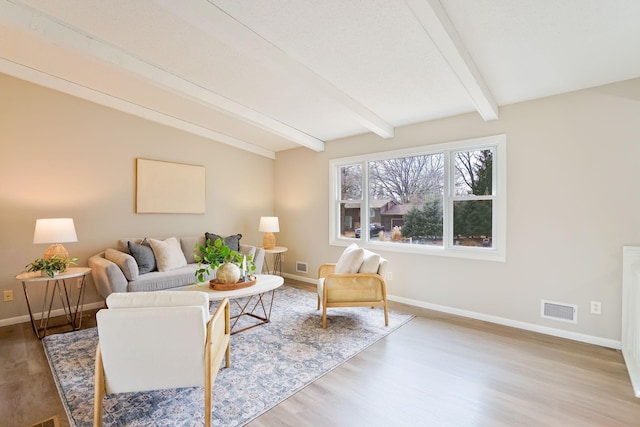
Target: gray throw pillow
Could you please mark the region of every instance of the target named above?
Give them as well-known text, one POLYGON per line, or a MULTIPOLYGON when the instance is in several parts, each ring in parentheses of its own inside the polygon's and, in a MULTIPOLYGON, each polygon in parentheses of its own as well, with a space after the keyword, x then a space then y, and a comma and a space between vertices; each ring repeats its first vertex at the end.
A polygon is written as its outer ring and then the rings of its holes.
POLYGON ((205 240, 210 240, 211 246, 217 239, 221 239, 223 243, 227 246, 232 250, 238 252, 240 251, 240 239, 242 238, 242 234, 237 234, 228 236, 223 238, 222 236, 216 234, 205 232, 205 240))
POLYGON ((152 248, 148 245, 146 237, 140 244, 130 241, 127 242, 128 247, 129 251, 136 261, 137 265, 138 263, 139 274, 145 274, 150 272, 156 270, 156 260, 152 248))

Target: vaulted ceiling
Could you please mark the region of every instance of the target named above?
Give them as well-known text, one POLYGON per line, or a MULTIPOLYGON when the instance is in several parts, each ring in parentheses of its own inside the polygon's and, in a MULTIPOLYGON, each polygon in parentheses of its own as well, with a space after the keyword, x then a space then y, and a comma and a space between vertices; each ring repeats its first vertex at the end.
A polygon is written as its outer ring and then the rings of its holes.
POLYGON ((382 148, 386 139, 393 137, 395 127, 475 111, 485 120, 500 120, 500 106, 640 76, 640 0, 182 0, 0 0, 0 72, 271 158, 279 151, 301 146, 320 152, 328 140, 369 132, 379 135, 382 148))

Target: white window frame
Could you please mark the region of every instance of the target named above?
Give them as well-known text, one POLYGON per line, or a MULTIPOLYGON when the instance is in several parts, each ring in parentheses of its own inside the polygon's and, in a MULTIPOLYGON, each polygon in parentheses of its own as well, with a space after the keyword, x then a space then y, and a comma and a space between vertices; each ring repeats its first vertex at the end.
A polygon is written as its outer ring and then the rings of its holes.
MULTIPOLYGON (((335 246, 347 246, 353 242, 377 250, 487 260, 505 262, 506 258, 507 204, 507 158, 506 135, 502 134, 484 137, 455 141, 391 151, 375 153, 345 158, 333 159, 329 161, 329 174, 330 178, 329 205, 329 244, 335 246), (369 240, 369 209, 368 162, 391 158, 435 154, 443 153, 444 161, 443 238, 443 245, 439 246, 373 241, 369 240), (478 247, 456 246, 453 241, 453 202, 460 200, 483 200, 492 199, 492 244, 490 248, 478 247), (471 151, 489 148, 493 150, 492 178, 493 192, 492 196, 455 196, 454 175, 455 162, 453 153, 464 151, 471 151), (363 173, 360 228, 365 231, 360 233, 360 238, 349 238, 341 236, 340 217, 341 190, 340 173, 341 166, 361 164, 363 173)), ((355 199, 349 203, 358 203, 355 199)))

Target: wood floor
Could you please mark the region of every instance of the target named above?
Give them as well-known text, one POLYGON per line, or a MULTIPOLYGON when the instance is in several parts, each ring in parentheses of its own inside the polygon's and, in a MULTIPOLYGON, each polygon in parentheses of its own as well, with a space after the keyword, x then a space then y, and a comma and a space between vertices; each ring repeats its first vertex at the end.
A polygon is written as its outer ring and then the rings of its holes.
MULTIPOLYGON (((393 304, 393 309, 411 312, 418 316, 407 324, 250 423, 249 427, 293 426, 297 427, 416 426, 640 426, 640 399, 634 397, 621 352, 613 350, 401 305, 393 304)), ((0 328, 0 427, 26 427, 53 415, 59 416, 61 427, 69 425, 48 367, 40 341, 36 339, 28 323, 0 328)), ((92 317, 83 321, 87 328, 95 325, 92 317)))

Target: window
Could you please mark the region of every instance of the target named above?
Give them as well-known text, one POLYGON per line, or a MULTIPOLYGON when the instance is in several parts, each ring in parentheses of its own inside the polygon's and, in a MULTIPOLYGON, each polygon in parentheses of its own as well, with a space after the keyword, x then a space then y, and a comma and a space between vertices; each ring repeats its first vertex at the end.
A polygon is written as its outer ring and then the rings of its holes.
POLYGON ((493 136, 349 158, 335 159, 330 162, 331 192, 330 215, 331 227, 330 244, 345 245, 356 240, 387 250, 422 253, 504 261, 506 240, 506 135, 493 136))

